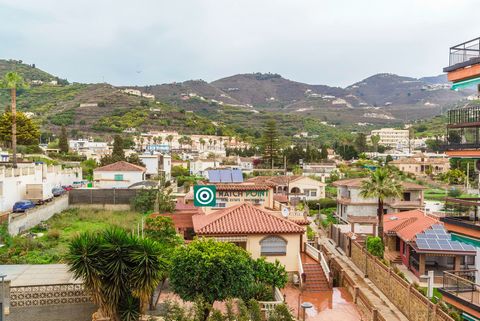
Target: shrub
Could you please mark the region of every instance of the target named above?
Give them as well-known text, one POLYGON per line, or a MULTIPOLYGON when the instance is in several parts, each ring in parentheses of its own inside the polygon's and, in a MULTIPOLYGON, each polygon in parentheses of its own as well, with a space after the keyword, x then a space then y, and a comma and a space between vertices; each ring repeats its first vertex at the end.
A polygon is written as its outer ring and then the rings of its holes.
POLYGON ((58 240, 60 237, 60 231, 56 229, 51 229, 53 230, 48 231, 47 236, 49 239, 58 240))
POLYGON ((331 198, 321 198, 323 199, 316 200, 312 200, 307 202, 309 209, 317 209, 318 211, 318 203, 319 203, 322 209, 331 208, 336 208, 337 204, 336 205, 336 200, 331 198))
POLYGON ((373 255, 380 258, 383 258, 384 250, 384 246, 382 241, 380 237, 371 237, 371 236, 367 238, 366 243, 367 251, 373 255))
POLYGON ((454 198, 459 198, 462 193, 463 192, 459 189, 457 188, 453 188, 448 191, 448 196, 454 198))

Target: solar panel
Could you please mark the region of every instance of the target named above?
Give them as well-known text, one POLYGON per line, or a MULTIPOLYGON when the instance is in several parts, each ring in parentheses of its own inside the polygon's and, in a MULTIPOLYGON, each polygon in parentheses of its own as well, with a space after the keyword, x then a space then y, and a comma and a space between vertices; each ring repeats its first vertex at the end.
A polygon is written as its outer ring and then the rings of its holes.
POLYGON ((219 170, 220 182, 227 183, 231 183, 232 181, 231 171, 229 170, 219 170))
POLYGON ((419 249, 429 249, 429 247, 427 241, 424 239, 418 239, 417 238, 416 243, 419 249))
POLYGON ((244 181, 243 178, 242 170, 238 169, 234 169, 233 171, 232 169, 232 181, 235 183, 239 183, 244 181))
POLYGON ((430 227, 434 230, 440 230, 444 231, 444 226, 440 224, 435 224, 430 227))
POLYGON ((429 249, 436 250, 440 250, 442 249, 436 240, 430 239, 428 241, 427 239, 428 246, 431 248, 429 249))
POLYGON ((456 241, 452 241, 451 244, 453 250, 455 250, 459 251, 464 250, 464 248, 460 242, 456 241))
POLYGON ((218 170, 208 170, 208 175, 209 181, 213 183, 217 183, 221 182, 220 178, 220 174, 218 170))

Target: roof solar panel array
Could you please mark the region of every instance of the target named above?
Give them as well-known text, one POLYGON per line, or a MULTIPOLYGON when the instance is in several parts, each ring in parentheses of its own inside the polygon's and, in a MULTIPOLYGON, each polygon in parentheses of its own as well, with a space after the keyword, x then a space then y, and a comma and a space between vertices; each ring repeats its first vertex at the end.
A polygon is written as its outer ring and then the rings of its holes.
POLYGON ((444 227, 439 224, 434 224, 431 229, 426 230, 422 233, 416 234, 416 243, 417 247, 421 250, 448 251, 474 251, 476 250, 474 246, 463 243, 456 241, 451 241, 451 235, 445 231, 444 227))
POLYGON ((240 169, 216 169, 212 170, 208 170, 208 176, 209 182, 214 183, 239 183, 243 182, 243 177, 242 170, 240 169))

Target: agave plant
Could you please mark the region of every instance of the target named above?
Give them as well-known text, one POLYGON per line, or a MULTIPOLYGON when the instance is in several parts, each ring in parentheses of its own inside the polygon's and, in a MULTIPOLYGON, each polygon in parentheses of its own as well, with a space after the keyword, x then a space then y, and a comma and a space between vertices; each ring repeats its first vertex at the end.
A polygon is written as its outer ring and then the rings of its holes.
POLYGON ((70 244, 67 259, 70 269, 76 278, 82 278, 85 286, 91 293, 94 301, 99 307, 100 313, 114 321, 133 321, 138 319, 150 296, 167 271, 167 262, 162 256, 162 252, 158 243, 149 239, 143 239, 130 235, 120 228, 113 228, 96 234, 88 233, 81 234, 73 239, 70 244))

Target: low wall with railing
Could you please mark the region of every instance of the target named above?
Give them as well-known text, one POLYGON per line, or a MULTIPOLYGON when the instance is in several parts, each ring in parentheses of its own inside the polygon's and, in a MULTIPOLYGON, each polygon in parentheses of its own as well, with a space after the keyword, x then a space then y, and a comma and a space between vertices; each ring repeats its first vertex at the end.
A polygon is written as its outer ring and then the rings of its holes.
POLYGON ((409 283, 397 275, 391 268, 386 266, 379 260, 366 251, 357 241, 351 241, 351 259, 354 263, 383 293, 410 321, 452 321, 454 320, 439 308, 439 307, 424 296, 409 283))

